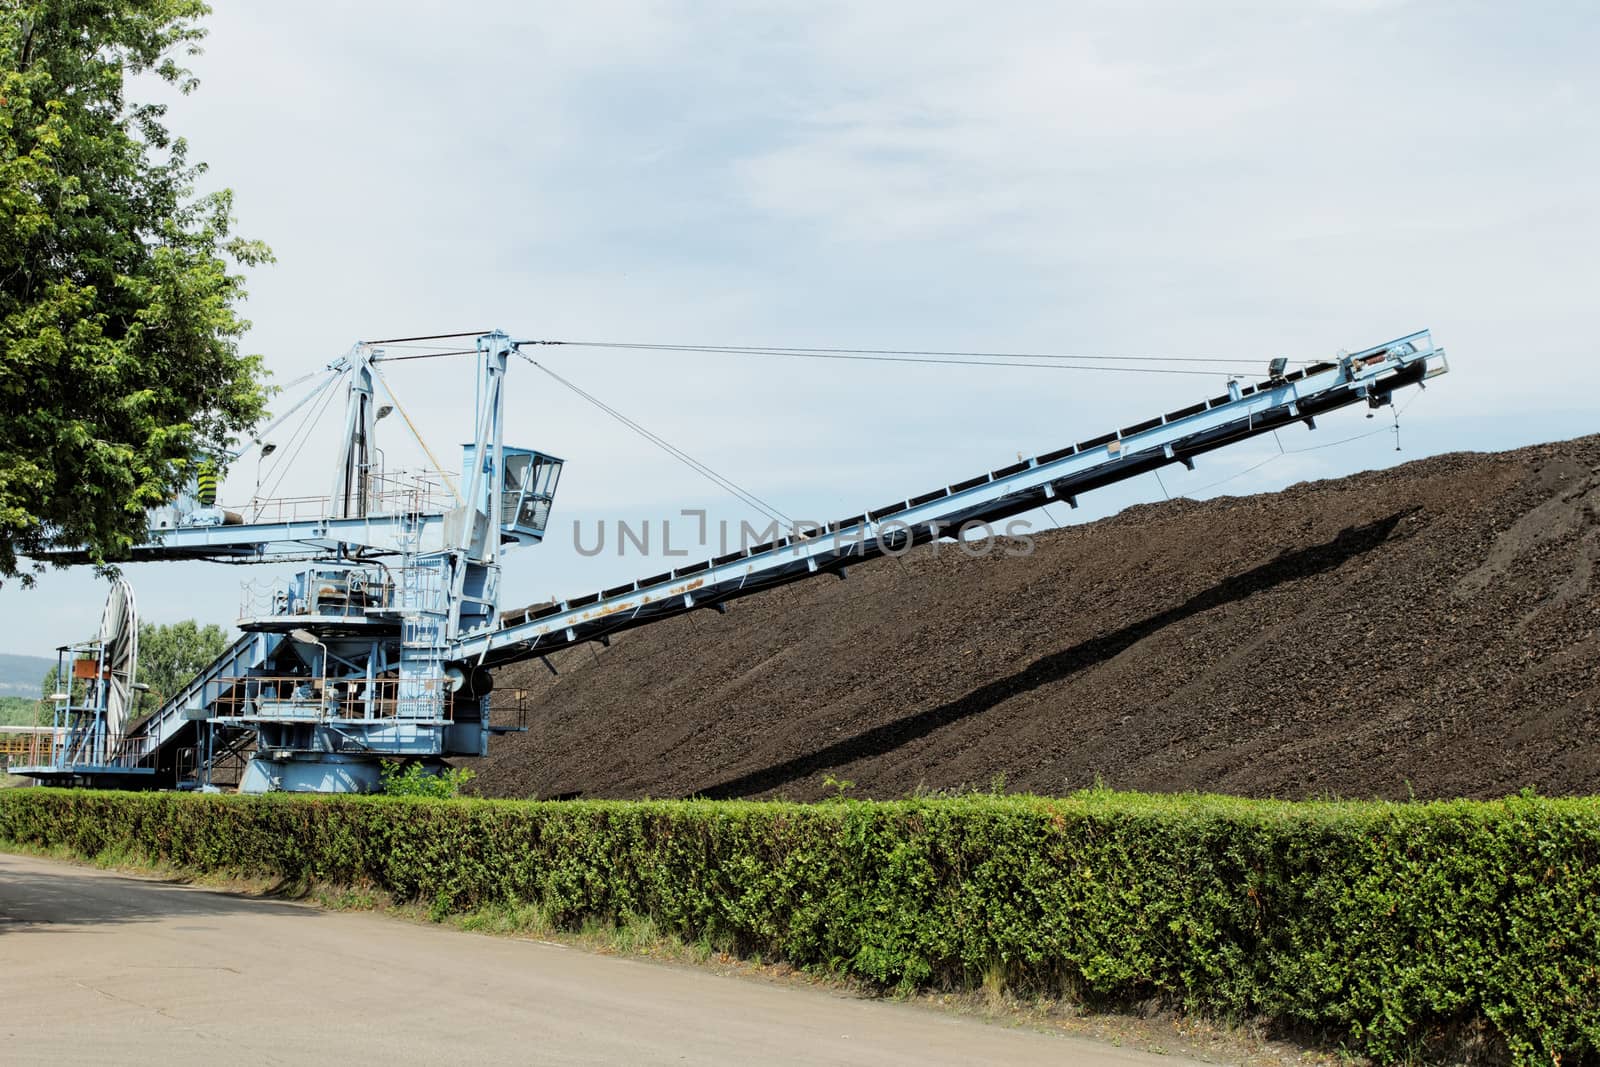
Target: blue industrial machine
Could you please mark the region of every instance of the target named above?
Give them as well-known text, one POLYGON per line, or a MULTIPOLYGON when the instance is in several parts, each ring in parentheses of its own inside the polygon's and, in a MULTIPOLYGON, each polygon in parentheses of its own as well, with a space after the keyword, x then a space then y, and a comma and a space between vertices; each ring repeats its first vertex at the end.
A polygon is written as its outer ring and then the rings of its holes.
MULTIPOLYGON (((136 787, 212 787, 220 768, 243 758, 242 791, 360 792, 376 789, 382 760, 415 760, 437 768, 449 757, 484 755, 491 736, 519 725, 496 720, 490 669, 557 650, 816 575, 842 575, 847 566, 1028 511, 1177 463, 1192 467, 1196 456, 1355 404, 1388 405, 1394 392, 1448 371, 1445 355, 1426 331, 1292 372, 1279 360, 1256 385, 1229 380, 1226 392, 1177 410, 825 525, 767 530, 760 544, 584 596, 504 615, 497 608, 501 552, 543 539, 564 461, 504 442, 504 380, 510 357, 529 344, 495 331, 475 339, 478 375, 474 441, 466 446, 459 479, 442 472, 393 478, 376 462, 376 422, 389 412, 374 401, 383 350, 364 344, 328 366, 323 384, 346 381, 346 418, 335 484, 329 498, 254 502, 240 514, 187 494, 152 513, 150 542, 133 549, 134 560, 225 559, 231 562, 307 562, 293 578, 251 597, 237 622, 242 635, 234 645, 147 718, 123 732, 109 696, 94 695, 99 704, 65 701, 65 736, 99 738, 91 745, 59 744, 47 764, 12 769, 42 780, 136 787)), ((118 676, 102 664, 97 679, 118 676)))

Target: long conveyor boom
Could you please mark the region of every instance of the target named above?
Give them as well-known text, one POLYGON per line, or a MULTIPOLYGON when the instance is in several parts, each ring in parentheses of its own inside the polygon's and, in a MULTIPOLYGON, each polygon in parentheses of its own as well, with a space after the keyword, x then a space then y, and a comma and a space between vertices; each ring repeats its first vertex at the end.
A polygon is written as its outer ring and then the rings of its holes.
POLYGON ((1230 384, 1226 394, 930 492, 813 529, 796 530, 765 543, 607 590, 506 617, 499 629, 468 635, 450 645, 448 660, 463 667, 491 667, 542 655, 685 612, 708 607, 817 574, 842 572, 843 567, 958 532, 968 522, 995 522, 1061 499, 1073 504, 1077 495, 1173 464, 1191 465, 1194 457, 1301 421, 1314 428, 1317 415, 1365 401, 1377 408, 1396 390, 1448 371, 1444 350, 1434 347, 1427 330, 1394 341, 1252 385, 1230 384))

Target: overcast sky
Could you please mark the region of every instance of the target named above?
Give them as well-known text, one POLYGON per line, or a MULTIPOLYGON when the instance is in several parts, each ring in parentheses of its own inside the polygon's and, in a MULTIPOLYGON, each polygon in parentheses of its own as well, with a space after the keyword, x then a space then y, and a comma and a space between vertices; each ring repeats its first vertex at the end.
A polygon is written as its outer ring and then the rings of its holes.
MULTIPOLYGON (((1590 3, 940 3, 329 3, 218 3, 194 95, 173 104, 171 124, 211 166, 208 186, 234 188, 241 233, 268 241, 279 261, 251 274, 249 346, 286 382, 367 338, 501 327, 518 336, 563 339, 1217 356, 1317 358, 1431 327, 1454 367, 1404 413, 1400 453, 1387 433, 1258 465, 1279 449, 1271 438, 1217 454, 1198 468, 1100 493, 1064 521, 1082 521, 1164 493, 1250 493, 1459 449, 1496 449, 1597 431, 1595 179, 1600 158, 1600 15, 1590 3)), ((902 366, 572 350, 541 350, 548 365, 792 514, 835 519, 1217 393, 1221 380, 1136 374, 902 366)), ((686 506, 749 516, 728 496, 523 364, 512 368, 507 438, 568 459, 549 542, 508 558, 503 605, 571 595, 661 569, 657 561, 573 552, 572 523, 670 517, 686 506)), ((82 569, 0 589, 0 650, 41 653, 96 629, 104 587, 82 569)), ((146 619, 232 622, 242 580, 272 573, 196 563, 129 568, 146 619)), ((468 367, 432 360, 393 366, 393 384, 436 451, 452 453, 471 433, 468 367)), ((1284 435, 1289 449, 1335 441, 1378 426, 1354 411, 1284 435)), ((309 448, 282 491, 324 493, 333 479, 328 454, 309 448)), ((248 498, 258 471, 246 460, 229 477, 224 502, 248 498)))

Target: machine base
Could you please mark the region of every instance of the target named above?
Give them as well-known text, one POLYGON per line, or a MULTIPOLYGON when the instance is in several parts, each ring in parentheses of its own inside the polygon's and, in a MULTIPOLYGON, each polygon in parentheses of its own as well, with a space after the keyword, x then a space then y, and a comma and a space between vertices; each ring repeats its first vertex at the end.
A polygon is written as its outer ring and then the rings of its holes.
POLYGON ((284 759, 268 758, 258 754, 247 765, 239 787, 239 793, 254 794, 273 792, 362 793, 378 792, 381 787, 380 760, 370 757, 356 757, 325 753, 298 753, 284 759))

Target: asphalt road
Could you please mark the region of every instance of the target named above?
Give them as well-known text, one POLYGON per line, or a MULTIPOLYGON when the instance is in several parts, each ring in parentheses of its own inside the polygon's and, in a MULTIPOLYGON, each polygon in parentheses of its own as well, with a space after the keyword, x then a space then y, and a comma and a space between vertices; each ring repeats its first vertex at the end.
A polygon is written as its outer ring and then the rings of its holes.
POLYGON ((1077 1037, 1015 1029, 923 1008, 589 953, 539 942, 480 936, 366 914, 332 912, 102 872, 52 861, 0 853, 0 1061, 9 1063, 374 1062, 900 1064, 1044 1063, 1118 1067, 1182 1064, 1177 1058, 1130 1051, 1077 1037))

